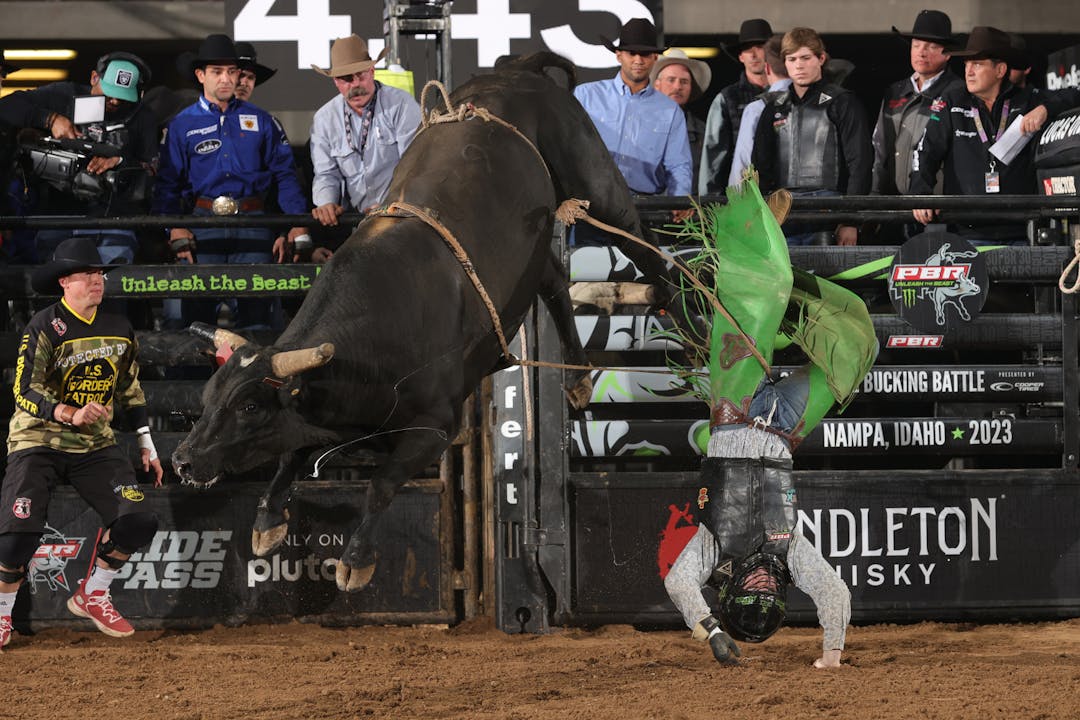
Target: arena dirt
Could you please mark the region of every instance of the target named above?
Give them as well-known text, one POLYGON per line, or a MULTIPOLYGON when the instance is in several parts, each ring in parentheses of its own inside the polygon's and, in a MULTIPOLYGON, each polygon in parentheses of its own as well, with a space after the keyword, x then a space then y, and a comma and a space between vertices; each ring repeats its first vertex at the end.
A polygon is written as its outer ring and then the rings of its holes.
POLYGON ((623 625, 590 631, 569 628, 547 636, 510 636, 495 630, 489 620, 476 620, 458 626, 325 628, 297 623, 190 631, 141 631, 131 638, 116 641, 93 631, 47 630, 32 637, 18 636, 0 657, 6 679, 4 717, 34 720, 105 718, 144 720, 367 718, 639 719, 852 718, 863 720, 911 718, 1040 720, 1080 718, 1080 620, 1028 625, 922 625, 853 627, 842 669, 820 672, 810 667, 820 643, 820 630, 788 627, 764 645, 746 646, 741 667, 719 667, 705 647, 681 632, 640 632, 623 625))

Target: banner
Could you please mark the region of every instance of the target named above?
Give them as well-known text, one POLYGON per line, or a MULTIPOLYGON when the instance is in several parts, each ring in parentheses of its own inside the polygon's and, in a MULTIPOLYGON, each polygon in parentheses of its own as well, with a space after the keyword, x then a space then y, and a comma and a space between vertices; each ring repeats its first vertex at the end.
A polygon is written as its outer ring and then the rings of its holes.
MULTIPOLYGON (((329 482, 305 482, 294 484, 289 509, 291 517, 284 544, 266 557, 254 557, 251 548, 251 528, 262 484, 233 483, 202 492, 174 486, 158 489, 144 487, 146 508, 158 514, 161 526, 150 544, 131 556, 110 588, 117 608, 137 628, 207 626, 216 623, 236 624, 254 618, 289 616, 331 623, 362 622, 364 613, 395 614, 404 622, 449 622, 454 616, 453 607, 447 607, 440 594, 443 579, 439 535, 453 531, 443 527, 437 484, 411 483, 395 498, 380 529, 378 564, 370 586, 356 593, 338 592, 335 580, 336 564, 360 516, 365 485, 329 482)), ((87 574, 101 520, 69 486, 54 490, 46 532, 15 605, 15 627, 30 622, 39 627, 78 621, 66 608, 66 601, 87 574)))

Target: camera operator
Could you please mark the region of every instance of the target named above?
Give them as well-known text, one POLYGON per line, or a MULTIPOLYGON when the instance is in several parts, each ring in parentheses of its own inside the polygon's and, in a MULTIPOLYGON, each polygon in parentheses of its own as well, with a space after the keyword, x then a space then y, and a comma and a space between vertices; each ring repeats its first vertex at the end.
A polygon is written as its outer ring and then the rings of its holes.
MULTIPOLYGON (((150 78, 149 68, 139 57, 118 51, 99 58, 88 85, 59 81, 31 91, 16 92, 0 100, 0 122, 12 127, 27 129, 20 133, 22 168, 27 191, 36 198, 31 213, 100 216, 146 213, 149 205, 149 178, 153 174, 157 151, 156 125, 152 114, 141 103, 142 90, 150 78), (104 119, 76 127, 72 119, 75 98, 89 95, 106 97, 104 119), (89 141, 76 146, 45 142, 27 130, 42 131, 53 139, 89 141), (49 162, 57 156, 74 161, 75 167, 68 171, 69 164, 49 162)), ((45 230, 38 232, 35 241, 38 261, 48 258, 59 243, 73 235, 91 236, 105 263, 134 262, 138 243, 133 230, 45 230)))

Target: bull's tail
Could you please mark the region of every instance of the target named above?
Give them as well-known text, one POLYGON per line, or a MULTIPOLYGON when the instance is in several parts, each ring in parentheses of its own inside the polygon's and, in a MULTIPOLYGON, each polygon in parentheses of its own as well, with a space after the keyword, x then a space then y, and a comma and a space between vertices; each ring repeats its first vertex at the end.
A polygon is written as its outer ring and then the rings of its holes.
POLYGON ((545 72, 548 67, 562 70, 567 76, 568 88, 572 90, 576 84, 576 66, 568 59, 556 53, 548 51, 542 51, 525 56, 509 57, 496 62, 495 68, 497 72, 509 71, 514 72, 529 72, 544 75, 549 75, 545 72))

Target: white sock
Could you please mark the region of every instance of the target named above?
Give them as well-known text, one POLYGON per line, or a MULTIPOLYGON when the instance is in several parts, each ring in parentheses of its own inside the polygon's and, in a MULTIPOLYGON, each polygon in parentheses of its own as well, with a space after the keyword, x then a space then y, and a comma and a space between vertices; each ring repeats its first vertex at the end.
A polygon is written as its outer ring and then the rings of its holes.
POLYGON ((7 593, 0 593, 0 617, 7 617, 11 616, 14 604, 17 596, 17 592, 11 592, 7 593))
POLYGON ((95 564, 94 569, 90 577, 84 584, 84 590, 85 594, 91 594, 103 590, 107 591, 111 583, 120 570, 106 569, 95 564))

